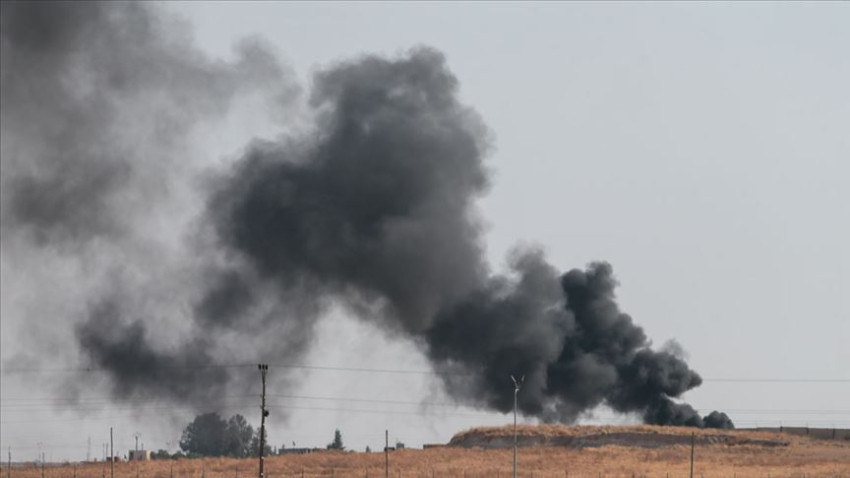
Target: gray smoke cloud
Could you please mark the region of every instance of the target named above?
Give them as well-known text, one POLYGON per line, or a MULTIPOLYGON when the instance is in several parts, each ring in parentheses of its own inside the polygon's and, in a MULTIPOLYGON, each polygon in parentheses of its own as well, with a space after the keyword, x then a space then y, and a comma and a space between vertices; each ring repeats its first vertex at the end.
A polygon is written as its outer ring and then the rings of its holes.
MULTIPOLYGON (((526 376, 519 403, 523 413, 549 421, 571 422, 599 405, 642 416, 647 423, 721 427, 732 426, 725 414, 715 412, 703 419, 692 407, 674 400, 702 382, 674 350, 653 350, 645 333, 616 305, 614 271, 606 262, 562 273, 548 263, 542 250, 517 248, 504 275, 492 272, 484 259, 482 230, 474 202, 487 192, 490 137, 481 118, 457 99, 458 83, 440 52, 422 47, 392 58, 368 55, 328 67, 315 75, 307 108, 313 125, 308 131, 273 141, 254 141, 239 160, 215 173, 199 192, 201 205, 191 220, 179 223, 182 233, 176 253, 136 263, 131 276, 109 274, 87 297, 85 318, 73 325, 79 346, 90 361, 108 371, 116 398, 160 397, 197 404, 240 383, 237 375, 214 364, 257 361, 233 344, 252 343, 261 357, 299 357, 310 345, 314 323, 331 303, 342 304, 356 317, 415 339, 446 381, 446 391, 460 402, 506 412, 514 403, 510 375, 526 376), (166 340, 149 326, 152 315, 186 330, 179 340, 166 340), (175 277, 161 285, 163 270, 175 277)), ((131 4, 3 4, 3 132, 4 234, 30 236, 38 248, 77 249, 111 241, 123 252, 143 234, 152 194, 164 179, 190 181, 200 170, 182 165, 185 132, 210 115, 222 115, 239 92, 277 84, 291 92, 290 79, 271 53, 254 44, 233 64, 212 62, 179 40, 148 6, 131 4), (158 125, 140 135, 137 118, 144 125, 158 125)), ((124 256, 104 257, 105 269, 124 256)))
POLYGON ((183 137, 202 119, 223 114, 236 94, 282 80, 283 69, 261 45, 247 42, 241 46, 238 59, 232 64, 210 61, 191 48, 189 39, 177 31, 178 24, 169 24, 143 4, 108 5, 104 2, 3 2, 2 61, 2 111, 4 137, 3 184, 10 200, 4 206, 4 232, 13 229, 27 233, 30 239, 46 244, 70 243, 130 233, 138 216, 151 206, 150 194, 168 195, 171 177, 182 179, 186 165, 171 155, 181 150, 183 137))
MULTIPOLYGON (((2 248, 4 271, 14 271, 4 278, 4 316, 19 316, 18 334, 31 336, 36 347, 26 347, 20 352, 30 364, 67 350, 67 335, 75 336, 86 360, 110 371, 111 390, 118 397, 161 397, 202 404, 232 381, 230 372, 208 368, 212 363, 233 358, 226 344, 230 336, 196 326, 187 311, 206 286, 204 276, 219 258, 196 237, 193 224, 205 201, 198 186, 211 164, 194 146, 194 136, 221 124, 236 103, 259 95, 271 109, 292 105, 300 93, 288 70, 260 40, 239 43, 232 61, 213 60, 195 49, 184 24, 144 3, 110 2, 2 2, 0 44, 2 63, 2 156, 2 248), (20 305, 15 296, 36 295, 20 305)), ((60 384, 66 394, 98 382, 88 374, 60 384)), ((284 327, 296 343, 289 349, 300 350, 297 340, 304 337, 299 324, 284 327)), ((212 302, 200 311, 212 317, 221 306, 212 302)), ((264 313, 275 305, 266 303, 264 313)))

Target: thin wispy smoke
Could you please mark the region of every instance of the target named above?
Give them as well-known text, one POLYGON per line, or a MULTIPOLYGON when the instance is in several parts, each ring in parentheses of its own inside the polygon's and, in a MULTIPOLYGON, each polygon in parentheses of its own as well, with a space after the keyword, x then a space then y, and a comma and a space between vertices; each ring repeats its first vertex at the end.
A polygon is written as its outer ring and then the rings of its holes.
POLYGON ((234 64, 208 60, 145 4, 3 4, 3 162, 4 236, 31 237, 24 255, 51 248, 73 257, 92 247, 105 254, 97 263, 110 272, 124 255, 108 256, 147 236, 151 211, 176 201, 162 183, 193 184, 200 204, 191 220, 173 223, 180 230, 177 252, 133 262, 131 272, 111 273, 85 294, 85 315, 73 320, 78 346, 87 359, 108 371, 115 398, 156 397, 197 404, 240 381, 225 368, 202 369, 202 365, 262 357, 298 357, 310 347, 315 323, 331 303, 343 306, 352 316, 414 339, 436 368, 464 371, 464 375, 445 374, 447 392, 460 402, 505 412, 513 406, 510 374, 527 377, 519 400, 522 412, 549 421, 571 422, 600 405, 642 416, 647 423, 721 427, 732 426, 725 414, 715 412, 705 418, 675 400, 702 382, 675 349, 653 350, 644 332, 616 303, 613 268, 602 262, 563 273, 547 262, 543 251, 527 247, 514 250, 507 273, 495 274, 485 261, 482 229, 475 203, 488 189, 489 132, 480 116, 458 100, 458 82, 440 52, 423 46, 393 57, 367 55, 330 66, 313 77, 306 114, 313 127, 275 141, 254 141, 231 166, 214 169, 184 163, 185 138, 194 124, 225 112, 242 90, 262 90, 272 99, 300 90, 274 55, 254 42, 234 64), (152 317, 183 332, 179 339, 167 339, 150 326, 152 317))

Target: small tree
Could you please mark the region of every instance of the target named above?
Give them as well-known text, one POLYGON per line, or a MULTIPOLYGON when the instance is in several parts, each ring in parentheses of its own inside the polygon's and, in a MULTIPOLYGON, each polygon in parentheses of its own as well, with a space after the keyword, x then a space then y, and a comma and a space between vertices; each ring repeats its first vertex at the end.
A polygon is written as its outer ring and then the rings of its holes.
POLYGON ((163 459, 171 459, 171 456, 168 451, 164 450, 165 449, 161 449, 152 454, 152 459, 160 460, 163 459))
POLYGON ((327 449, 334 450, 344 450, 344 447, 342 439, 340 430, 336 429, 334 433, 334 437, 333 442, 327 445, 327 449))
MULTIPOLYGON (((260 429, 257 429, 251 441, 251 450, 252 456, 259 456, 260 429)), ((264 438, 264 456, 268 456, 272 455, 272 449, 268 442, 268 438, 267 433, 264 438)))
POLYGON ((184 430, 180 442, 180 448, 189 455, 193 453, 205 456, 221 456, 225 454, 225 432, 228 424, 216 413, 207 413, 197 416, 184 430))
POLYGON ((252 441, 254 434, 253 427, 247 423, 246 419, 241 415, 238 414, 231 417, 227 425, 225 443, 227 455, 239 458, 250 456, 251 452, 252 441))

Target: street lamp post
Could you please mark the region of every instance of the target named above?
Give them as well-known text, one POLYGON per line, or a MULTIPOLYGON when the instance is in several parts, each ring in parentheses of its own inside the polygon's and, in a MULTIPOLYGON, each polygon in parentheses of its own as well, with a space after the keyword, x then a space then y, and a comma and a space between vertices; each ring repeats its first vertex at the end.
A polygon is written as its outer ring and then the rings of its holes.
POLYGON ((513 462, 513 478, 517 478, 517 448, 518 444, 517 433, 517 414, 518 392, 519 392, 524 380, 524 376, 517 380, 514 376, 510 376, 515 386, 514 395, 514 426, 513 424, 514 431, 513 462))
POLYGON ((270 414, 266 408, 266 404, 265 400, 266 396, 266 376, 268 369, 268 364, 259 364, 258 368, 261 374, 262 385, 261 408, 261 424, 259 442, 259 478, 265 478, 264 467, 265 428, 265 418, 270 414))

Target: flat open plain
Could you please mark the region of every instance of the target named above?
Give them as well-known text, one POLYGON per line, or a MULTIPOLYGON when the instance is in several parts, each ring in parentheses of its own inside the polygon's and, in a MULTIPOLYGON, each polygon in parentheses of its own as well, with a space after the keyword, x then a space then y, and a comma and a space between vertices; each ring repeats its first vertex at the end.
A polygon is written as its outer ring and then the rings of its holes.
MULTIPOLYGON (((519 430, 520 439, 518 476, 525 478, 632 477, 688 477, 691 433, 695 432, 694 477, 716 477, 850 477, 850 440, 824 440, 781 433, 727 430, 696 430, 688 428, 639 426, 607 427, 521 426, 519 430)), ((460 478, 511 477, 513 429, 506 427, 475 429, 460 433, 452 439, 453 446, 393 451, 389 453, 389 477, 429 477, 460 478)), ((385 476, 385 457, 383 453, 364 453, 319 451, 310 454, 273 456, 266 459, 267 478, 299 477, 380 478, 385 476)), ((157 461, 134 463, 116 463, 114 478, 232 478, 257 476, 257 459, 208 458, 157 461)), ((45 467, 45 478, 109 478, 109 468, 102 463, 45 467)), ((29 466, 12 468, 12 478, 41 478, 41 468, 29 466)))

